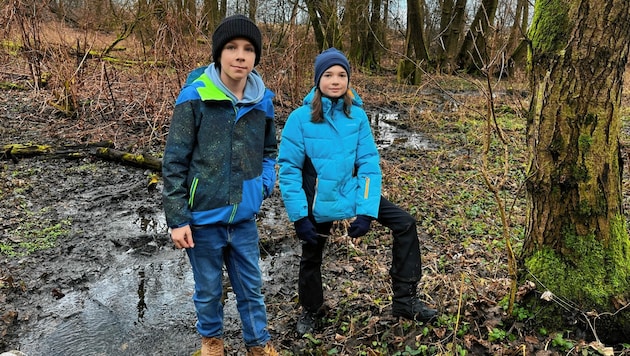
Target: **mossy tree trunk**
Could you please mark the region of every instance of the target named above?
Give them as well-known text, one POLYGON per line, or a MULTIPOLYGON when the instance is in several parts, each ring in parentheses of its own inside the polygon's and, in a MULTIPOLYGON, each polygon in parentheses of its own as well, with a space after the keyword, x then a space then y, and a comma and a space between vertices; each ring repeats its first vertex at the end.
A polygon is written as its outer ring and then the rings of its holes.
POLYGON ((202 28, 206 34, 212 34, 213 31, 220 22, 222 18, 219 9, 219 4, 217 0, 203 0, 202 15, 202 28))
POLYGON ((342 37, 339 26, 338 9, 339 11, 337 0, 305 0, 310 20, 313 28, 316 41, 320 50, 324 50, 331 47, 335 47, 343 51, 342 42, 342 37))
POLYGON ((251 20, 255 22, 256 22, 257 11, 258 5, 258 1, 256 0, 248 0, 248 15, 251 20))
POLYGON ((380 58, 382 45, 385 41, 384 40, 383 0, 347 0, 345 4, 341 30, 349 44, 349 48, 345 51, 348 57, 352 62, 365 69, 375 72, 380 70, 380 58))
POLYGON ((513 74, 516 68, 524 68, 525 66, 527 43, 525 40, 530 13, 529 12, 529 0, 518 0, 516 6, 514 21, 513 25, 512 25, 506 47, 506 52, 510 55, 509 60, 509 65, 508 69, 511 74, 513 74))
MULTIPOLYGON (((527 137, 529 152, 526 187, 528 222, 521 261, 527 272, 522 276, 531 280, 534 275, 541 288, 572 302, 577 316, 586 317, 586 312, 596 311, 601 319, 603 312, 615 312, 630 303, 630 242, 622 206, 622 163, 619 141, 621 123, 620 110, 623 80, 630 40, 630 2, 626 0, 549 0, 536 2, 530 34, 531 46, 531 81, 532 97, 527 126, 527 137)), ((615 319, 594 325, 609 325, 610 329, 597 330, 600 338, 629 338, 630 328, 627 307, 615 315, 615 319)), ((556 321, 562 319, 558 313, 556 321)))
POLYGON ((405 45, 405 57, 399 63, 397 69, 397 79, 399 83, 417 85, 421 83, 421 69, 428 67, 429 57, 425 40, 423 10, 425 6, 424 0, 407 0, 407 25, 405 45))
POLYGON ((466 0, 447 0, 443 2, 440 18, 440 27, 439 46, 437 50, 436 63, 439 71, 446 74, 454 74, 457 69, 455 61, 459 47, 465 23, 466 7, 466 0))
POLYGON ((369 14, 369 4, 364 0, 347 0, 343 18, 342 25, 345 30, 347 42, 349 46, 346 53, 351 62, 361 64, 360 61, 363 50, 363 40, 366 31, 369 31, 367 19, 366 15, 369 14))
POLYGON ((384 43, 384 37, 385 39, 383 28, 385 25, 383 24, 381 15, 383 12, 383 0, 371 0, 371 9, 368 28, 364 36, 364 45, 361 54, 360 62, 362 66, 373 71, 380 71, 380 64, 381 44, 384 43))

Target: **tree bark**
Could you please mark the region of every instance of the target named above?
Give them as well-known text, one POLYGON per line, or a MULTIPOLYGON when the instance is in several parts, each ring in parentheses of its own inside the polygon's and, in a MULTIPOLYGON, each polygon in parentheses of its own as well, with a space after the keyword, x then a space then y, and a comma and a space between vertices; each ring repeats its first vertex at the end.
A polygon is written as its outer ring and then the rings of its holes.
MULTIPOLYGON (((532 49, 531 88, 533 93, 527 126, 527 140, 529 149, 526 186, 528 219, 522 261, 528 272, 525 277, 534 276, 544 288, 572 303, 585 316, 587 311, 614 312, 628 305, 630 286, 630 241, 623 212, 621 187, 622 163, 619 140, 621 126, 620 111, 623 80, 630 41, 630 2, 623 0, 570 1, 562 0, 537 1, 530 36, 532 49)), ((598 330, 599 336, 611 340, 630 337, 630 317, 626 308, 606 323, 599 322, 594 325, 613 325, 609 329, 598 330)), ((597 318, 604 319, 612 316, 600 314, 597 318)), ((562 319, 558 313, 555 320, 562 319)))
POLYGON ((219 23, 221 19, 219 11, 219 5, 217 0, 204 0, 202 10, 202 27, 206 34, 211 34, 216 27, 219 23))
POLYGON ((324 49, 325 41, 324 30, 323 32, 319 17, 319 9, 317 0, 305 0, 309 17, 314 33, 314 35, 318 48, 320 51, 324 49))
POLYGON ((134 154, 127 152, 117 150, 110 148, 96 148, 96 156, 101 158, 120 162, 126 164, 142 168, 147 168, 151 169, 155 171, 161 171, 162 162, 158 159, 149 155, 139 154, 134 154))
POLYGON ((498 4, 498 0, 482 0, 469 29, 466 34, 457 58, 458 67, 470 73, 479 72, 488 64, 489 60, 487 50, 487 45, 491 36, 491 28, 493 24, 498 4))
POLYGON ((363 51, 361 52, 360 63, 363 67, 367 68, 373 71, 380 71, 380 43, 383 43, 384 34, 382 30, 383 26, 381 15, 382 11, 382 0, 371 0, 371 15, 369 19, 369 25, 365 33, 363 51))
POLYGON ((324 47, 321 49, 326 49, 330 47, 335 47, 341 50, 343 49, 342 35, 339 27, 340 23, 338 15, 339 9, 338 4, 338 0, 319 0, 323 4, 320 8, 320 22, 323 26, 323 31, 325 39, 324 47))
POLYGON ((369 13, 368 8, 368 3, 364 0, 347 0, 342 24, 347 31, 347 42, 349 46, 347 53, 348 58, 354 62, 360 64, 362 56, 365 34, 368 30, 368 22, 366 16, 369 13))
POLYGON ((429 61, 429 56, 425 42, 423 9, 424 7, 424 0, 407 0, 407 20, 406 43, 406 49, 405 58, 399 64, 397 70, 397 76, 399 83, 411 84, 415 85, 420 83, 422 77, 420 68, 427 65, 429 61))
POLYGON ((338 0, 305 0, 309 17, 314 33, 318 48, 318 52, 327 49, 331 47, 335 47, 342 50, 342 41, 340 29, 339 30, 340 23, 338 15, 338 0))
POLYGON ((437 61, 439 70, 443 73, 452 74, 457 70, 455 60, 457 56, 465 23, 465 16, 466 0, 444 0, 440 20, 440 29, 439 44, 437 52, 437 61))
POLYGON ((252 21, 256 22, 256 20, 258 4, 256 0, 248 0, 248 15, 249 17, 252 21))
POLYGON ((506 48, 506 51, 509 55, 507 71, 509 75, 513 75, 518 69, 526 67, 527 44, 526 35, 529 18, 529 4, 528 0, 518 0, 515 13, 514 23, 511 29, 506 48))

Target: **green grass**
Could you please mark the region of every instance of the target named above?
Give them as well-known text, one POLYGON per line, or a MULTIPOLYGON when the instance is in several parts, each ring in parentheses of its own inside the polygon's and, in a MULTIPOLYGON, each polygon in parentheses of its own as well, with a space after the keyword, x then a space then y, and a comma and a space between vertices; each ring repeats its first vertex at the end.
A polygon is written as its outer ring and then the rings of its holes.
POLYGON ((71 223, 69 219, 65 219, 57 222, 46 218, 41 218, 43 211, 29 213, 27 217, 23 219, 13 233, 11 237, 5 240, 0 243, 0 252, 5 255, 11 257, 22 257, 37 251, 54 247, 59 239, 68 236, 71 223))
POLYGON ((40 250, 48 249, 54 247, 58 240, 68 236, 71 225, 70 219, 57 220, 50 217, 50 211, 49 207, 39 208, 33 208, 26 198, 32 190, 30 179, 40 173, 40 168, 31 168, 24 170, 7 170, 11 166, 3 165, 0 176, 0 203, 10 206, 14 214, 6 220, 9 228, 5 229, 4 235, 0 235, 0 254, 10 257, 23 257, 40 250))

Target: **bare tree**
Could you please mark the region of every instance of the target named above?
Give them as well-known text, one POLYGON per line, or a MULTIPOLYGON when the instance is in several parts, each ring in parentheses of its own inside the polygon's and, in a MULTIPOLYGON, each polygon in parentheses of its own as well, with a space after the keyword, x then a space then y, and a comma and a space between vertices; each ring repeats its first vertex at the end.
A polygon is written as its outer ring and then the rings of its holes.
POLYGON ((248 12, 249 18, 253 20, 254 21, 256 20, 257 10, 258 5, 256 0, 248 0, 248 12))
POLYGON ((369 15, 369 3, 364 0, 347 0, 344 12, 343 25, 347 34, 346 39, 349 44, 349 48, 347 51, 349 59, 350 58, 358 63, 361 59, 367 31, 369 31, 368 17, 369 15))
POLYGON ((204 0, 202 8, 202 20, 201 22, 204 32, 208 34, 212 32, 213 30, 224 16, 219 10, 219 4, 217 0, 204 0))
POLYGON ((372 0, 369 22, 369 26, 365 33, 363 51, 361 51, 360 62, 361 65, 374 71, 378 71, 380 68, 380 60, 381 46, 380 44, 384 42, 383 19, 384 15, 383 8, 383 0, 372 0))
POLYGON ((489 62, 488 54, 486 51, 489 38, 492 34, 491 32, 498 4, 498 0, 482 0, 479 7, 461 46, 457 59, 458 68, 471 72, 477 72, 484 64, 489 62))
POLYGON ((342 50, 342 38, 340 34, 339 26, 338 7, 337 0, 305 0, 309 16, 317 44, 321 51, 330 47, 336 47, 342 50))
POLYGON ((509 57, 509 65, 508 70, 511 74, 517 68, 524 68, 526 59, 527 49, 527 44, 526 35, 530 11, 529 13, 530 8, 528 0, 518 0, 513 24, 508 41, 507 50, 509 57))

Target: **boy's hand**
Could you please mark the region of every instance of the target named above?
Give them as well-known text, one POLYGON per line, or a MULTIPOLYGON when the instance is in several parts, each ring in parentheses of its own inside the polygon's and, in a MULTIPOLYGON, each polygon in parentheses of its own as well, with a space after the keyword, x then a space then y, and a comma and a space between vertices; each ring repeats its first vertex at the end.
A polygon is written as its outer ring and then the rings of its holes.
POLYGON ((194 244, 191 229, 189 224, 185 226, 171 229, 171 237, 174 243, 175 247, 179 249, 184 248, 193 248, 194 244))

